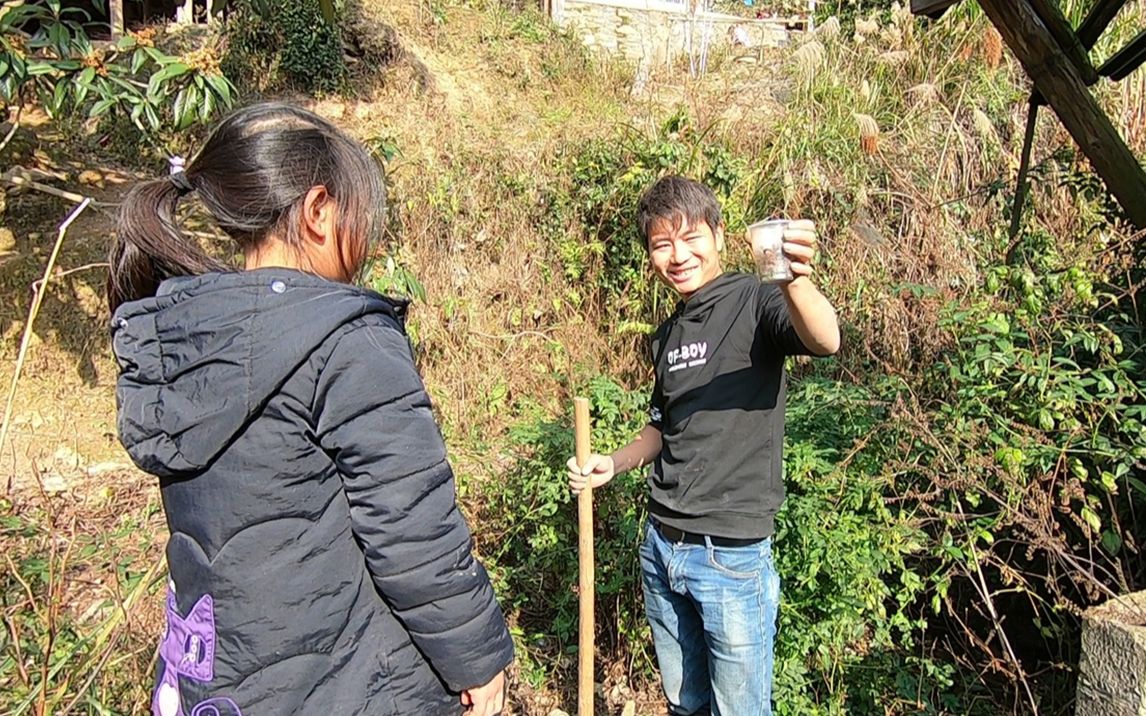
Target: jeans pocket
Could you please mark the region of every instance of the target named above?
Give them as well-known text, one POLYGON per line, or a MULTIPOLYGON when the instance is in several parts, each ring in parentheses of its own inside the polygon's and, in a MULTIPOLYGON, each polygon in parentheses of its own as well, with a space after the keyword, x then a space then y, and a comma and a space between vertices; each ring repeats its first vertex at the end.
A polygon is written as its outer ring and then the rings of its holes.
POLYGON ((721 547, 713 546, 708 548, 708 559, 709 565, 721 573, 732 578, 745 580, 758 578, 764 565, 760 544, 741 547, 721 547))

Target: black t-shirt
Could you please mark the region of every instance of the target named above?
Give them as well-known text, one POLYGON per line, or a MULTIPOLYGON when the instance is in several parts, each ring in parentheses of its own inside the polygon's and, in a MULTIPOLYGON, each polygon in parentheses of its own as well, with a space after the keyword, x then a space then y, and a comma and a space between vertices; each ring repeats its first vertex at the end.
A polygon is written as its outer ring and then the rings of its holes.
POLYGON ((652 344, 655 378, 649 421, 662 432, 662 449, 647 478, 651 490, 650 513, 660 522, 690 532, 731 538, 761 538, 773 535, 774 517, 784 498, 782 459, 786 389, 785 357, 810 353, 793 329, 784 296, 776 286, 762 283, 756 276, 726 272, 684 301, 653 336, 652 344))

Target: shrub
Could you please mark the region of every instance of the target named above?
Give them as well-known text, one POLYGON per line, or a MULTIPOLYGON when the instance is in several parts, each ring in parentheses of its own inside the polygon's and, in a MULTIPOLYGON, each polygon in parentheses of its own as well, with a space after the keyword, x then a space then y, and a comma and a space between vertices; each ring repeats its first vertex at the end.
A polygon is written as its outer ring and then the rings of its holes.
POLYGON ((266 91, 285 87, 311 92, 333 92, 342 88, 347 74, 338 27, 324 18, 317 0, 240 0, 233 15, 227 21, 226 33, 228 48, 223 67, 227 72, 247 85, 266 91))

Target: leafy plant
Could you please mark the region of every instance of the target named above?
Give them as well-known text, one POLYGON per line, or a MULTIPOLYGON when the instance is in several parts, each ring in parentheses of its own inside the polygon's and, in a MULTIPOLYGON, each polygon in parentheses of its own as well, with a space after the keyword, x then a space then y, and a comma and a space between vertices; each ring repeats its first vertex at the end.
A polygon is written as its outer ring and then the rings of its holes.
POLYGON ((336 23, 324 21, 322 8, 317 0, 239 0, 234 14, 227 21, 228 51, 223 63, 228 73, 264 90, 279 87, 289 87, 311 92, 335 92, 343 86, 347 73, 339 29, 336 23))
POLYGON ((205 122, 232 104, 233 86, 220 72, 219 61, 209 46, 176 58, 157 49, 153 29, 128 34, 106 49, 94 46, 81 23, 87 15, 78 8, 62 6, 59 0, 49 0, 42 4, 28 4, 6 7, 0 17, 0 98, 12 105, 36 98, 51 118, 75 111, 94 118, 116 113, 127 117, 143 132, 152 134, 169 125, 179 130, 200 122, 205 122))
MULTIPOLYGON (((477 487, 483 527, 480 546, 505 607, 517 615, 518 640, 527 669, 539 683, 574 667, 577 636, 577 516, 565 475, 565 463, 572 453, 573 441, 569 418, 548 416, 538 407, 526 407, 523 419, 510 429, 510 438, 516 446, 516 462, 499 478, 482 481, 477 487)), ((632 472, 619 476, 595 495, 596 595, 600 613, 609 613, 609 619, 599 621, 598 648, 609 660, 622 659, 631 667, 648 674, 652 660, 639 587, 640 581, 636 555, 645 518, 645 486, 640 472, 632 472)), ((646 418, 647 400, 642 393, 626 391, 606 379, 596 378, 585 387, 592 406, 594 449, 604 453, 620 446, 638 432, 646 418)))

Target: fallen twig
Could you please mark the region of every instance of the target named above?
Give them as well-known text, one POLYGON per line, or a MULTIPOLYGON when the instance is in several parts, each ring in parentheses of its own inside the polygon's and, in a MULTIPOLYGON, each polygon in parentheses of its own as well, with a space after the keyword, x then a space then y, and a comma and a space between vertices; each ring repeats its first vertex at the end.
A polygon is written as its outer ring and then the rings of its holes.
MULTIPOLYGON (((50 279, 67 231, 74 220, 92 203, 92 199, 85 197, 69 214, 60 225, 57 238, 29 310, 8 395, 2 423, 0 427, 0 452, 5 445, 10 427, 15 395, 30 342, 35 321, 46 293, 47 285, 50 279)), ((15 470, 7 476, 5 494, 11 494, 14 482, 15 470)))
POLYGON ((20 122, 23 106, 21 105, 17 105, 14 116, 12 119, 12 125, 8 132, 0 143, 0 151, 2 151, 9 143, 20 127, 20 122))
POLYGON ((5 182, 15 187, 31 189, 76 203, 93 202, 91 198, 34 181, 25 173, 21 173, 17 168, 4 173, 0 178, 5 182))
MULTIPOLYGON (((111 265, 107 262, 94 262, 55 273, 53 278, 59 278, 83 271, 98 268, 105 268, 111 265)), ((45 279, 41 278, 36 280, 32 283, 32 287, 33 291, 38 291, 45 279)))

